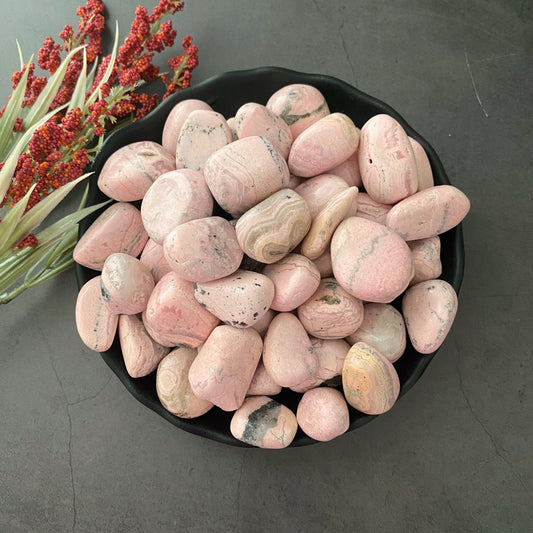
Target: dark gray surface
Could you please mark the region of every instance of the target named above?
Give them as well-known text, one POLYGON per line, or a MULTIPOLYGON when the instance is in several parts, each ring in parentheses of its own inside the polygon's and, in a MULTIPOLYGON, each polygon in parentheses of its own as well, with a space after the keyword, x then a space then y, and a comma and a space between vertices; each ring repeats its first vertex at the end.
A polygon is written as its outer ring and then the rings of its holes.
MULTIPOLYGON (((532 316, 530 271, 533 260, 531 213, 533 87, 532 42, 533 4, 529 1, 494 0, 469 2, 437 0, 223 2, 190 0, 183 13, 174 19, 181 36, 192 33, 200 48, 200 64, 192 80, 196 82, 223 71, 269 65, 334 75, 391 104, 437 149, 452 182, 470 196, 473 207, 464 224, 467 259, 458 315, 449 337, 421 380, 390 412, 358 430, 326 444, 274 452, 230 448, 180 431, 131 398, 98 355, 83 347, 72 320, 77 290, 73 271, 30 291, 0 310, 0 532, 178 531, 183 532, 237 531, 484 532, 524 532, 533 530, 533 399, 532 316)), ((27 55, 36 52, 46 34, 56 35, 65 23, 75 23, 75 1, 16 1, 2 6, 0 49, 0 94, 5 102, 11 71, 18 67, 16 37, 27 55)), ((108 0, 109 21, 119 18, 122 36, 126 34, 137 2, 108 0)))

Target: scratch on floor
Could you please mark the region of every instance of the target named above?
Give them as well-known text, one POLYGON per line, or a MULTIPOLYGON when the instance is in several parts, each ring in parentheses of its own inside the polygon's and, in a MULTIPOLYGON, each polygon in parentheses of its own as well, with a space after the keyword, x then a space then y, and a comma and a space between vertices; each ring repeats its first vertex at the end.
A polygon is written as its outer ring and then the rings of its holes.
POLYGON ((467 68, 471 81, 471 82, 475 96, 486 118, 490 117, 489 116, 487 112, 482 103, 481 99, 477 90, 475 82, 470 65, 467 52, 465 50, 464 55, 467 68))
POLYGON ((353 78, 353 82, 356 83, 356 78, 355 69, 348 50, 346 44, 342 31, 344 27, 344 23, 340 26, 339 31, 339 36, 341 41, 341 45, 345 54, 347 60, 351 70, 353 78))

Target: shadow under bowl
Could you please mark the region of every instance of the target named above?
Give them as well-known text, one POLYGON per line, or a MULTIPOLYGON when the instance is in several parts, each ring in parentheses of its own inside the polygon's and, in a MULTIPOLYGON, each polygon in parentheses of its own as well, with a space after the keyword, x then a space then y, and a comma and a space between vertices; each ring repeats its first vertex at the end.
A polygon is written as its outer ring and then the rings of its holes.
MULTIPOLYGON (((91 166, 94 173, 91 177, 86 205, 93 205, 108 199, 97 187, 98 176, 107 158, 118 149, 133 142, 148 140, 161 143, 164 123, 172 108, 180 101, 192 98, 205 101, 215 110, 227 118, 232 117, 240 106, 248 102, 265 104, 272 94, 285 85, 299 83, 312 85, 322 92, 332 112, 342 112, 349 116, 360 129, 370 117, 383 113, 388 114, 398 120, 409 136, 417 140, 424 148, 431 164, 435 185, 450 184, 440 159, 429 143, 423 138, 390 106, 336 78, 324 75, 303 73, 276 67, 263 67, 254 69, 229 72, 211 78, 195 86, 184 90, 164 100, 157 108, 144 118, 112 133, 104 143, 91 166)), ((234 438, 229 430, 232 413, 223 411, 215 407, 202 416, 195 419, 182 419, 167 411, 160 402, 156 393, 155 380, 156 372, 141 378, 131 378, 125 368, 117 335, 109 351, 101 353, 102 357, 130 393, 140 402, 182 430, 226 444, 244 447, 248 445, 234 438)), ((440 236, 441 242, 442 279, 450 283, 458 294, 462 282, 464 267, 464 248, 461 224, 440 236)), ((420 378, 436 353, 422 355, 416 352, 408 340, 407 347, 401 358, 394 364, 400 379, 400 397, 404 395, 420 378)), ((348 431, 353 431, 374 419, 377 415, 366 415, 350 407, 350 425, 348 431)), ((274 398, 295 412, 301 395, 286 389, 274 398)), ((76 276, 79 288, 98 273, 76 263, 76 276)), ((309 445, 317 442, 300 429, 290 447, 309 445)), ((85 218, 80 224, 79 233, 80 238, 102 210, 85 218)), ((392 304, 399 308, 402 301, 400 297, 392 304)))

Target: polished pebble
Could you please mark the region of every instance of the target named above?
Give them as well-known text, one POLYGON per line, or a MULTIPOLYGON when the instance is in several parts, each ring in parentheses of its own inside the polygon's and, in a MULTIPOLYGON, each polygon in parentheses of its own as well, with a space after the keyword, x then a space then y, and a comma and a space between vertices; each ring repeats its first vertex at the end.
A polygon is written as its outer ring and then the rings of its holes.
POLYGON ((318 269, 311 260, 300 254, 290 253, 282 259, 272 264, 266 266, 261 272, 271 279, 274 285, 275 290, 274 297, 270 305, 271 309, 282 312, 291 311, 295 309, 313 295, 317 288, 320 282, 320 273, 318 269))
POLYGON ((165 346, 172 347, 182 345, 195 348, 205 341, 211 332, 219 324, 219 319, 200 305, 194 297, 194 284, 181 278, 175 272, 170 272, 161 278, 152 292, 146 309, 143 315, 143 322, 150 336, 159 343, 165 346))
POLYGON ((335 389, 327 387, 320 387, 309 390, 303 394, 298 405, 296 415, 298 423, 303 432, 313 439, 324 442, 331 440, 346 432, 349 429, 350 419, 348 406, 341 392, 335 389))
POLYGON ((289 189, 282 189, 261 202, 242 215, 237 222, 236 227, 237 239, 244 253, 255 260, 268 264, 273 263, 283 258, 289 253, 300 243, 307 233, 311 225, 312 220, 305 200, 294 191, 289 189))
POLYGON ((412 255, 414 267, 414 276, 410 283, 412 285, 424 281, 438 278, 442 273, 441 250, 441 242, 439 236, 436 236, 418 240, 408 241, 412 255))
POLYGON ((405 322, 401 313, 390 304, 372 303, 366 303, 364 306, 364 318, 359 328, 352 334, 347 339, 351 345, 361 341, 372 346, 390 361, 394 362, 400 358, 405 351, 406 345, 406 333, 405 322))
POLYGON ((399 377, 392 363, 374 348, 362 342, 358 342, 352 346, 346 357, 342 374, 343 389, 346 400, 353 407, 363 413, 374 415, 382 414, 390 409, 397 400, 400 389, 399 377))
POLYGON ((157 367, 156 382, 156 392, 161 403, 166 410, 179 417, 189 419, 196 418, 208 412, 215 404, 207 400, 199 398, 193 393, 188 376, 190 367, 192 363, 197 355, 197 349, 180 347, 174 349, 164 357, 157 367))
POLYGON ((296 417, 293 412, 283 405, 267 396, 252 396, 245 399, 244 404, 234 413, 230 425, 230 432, 236 439, 256 447, 268 449, 281 449, 289 446, 294 439, 298 428, 296 417))
POLYGON ((327 173, 303 180, 294 190, 305 200, 309 208, 310 214, 314 220, 318 215, 328 204, 332 200, 340 194, 346 191, 349 187, 345 180, 340 177, 330 173, 327 173))
POLYGON ((359 131, 350 118, 342 113, 331 113, 313 124, 305 130, 293 141, 288 158, 288 165, 291 173, 303 177, 312 177, 326 172, 342 163, 356 151, 359 143, 359 131))
POLYGON ((359 161, 358 150, 356 150, 350 157, 340 164, 329 171, 332 174, 342 178, 350 186, 355 186, 359 188, 362 186, 362 180, 359 165, 359 161))
POLYGON ((313 262, 318 269, 320 273, 321 278, 327 278, 333 276, 333 271, 331 259, 331 253, 329 248, 324 251, 324 253, 313 261, 313 262))
POLYGON ((273 380, 268 373, 261 359, 258 364, 247 392, 247 396, 255 396, 260 395, 273 396, 279 394, 283 388, 273 380))
POLYGON ((190 281, 203 282, 211 281, 228 276, 237 270, 243 258, 243 253, 237 240, 235 229, 226 219, 216 216, 200 218, 178 225, 167 235, 164 241, 164 255, 170 267, 182 277, 190 281))
POLYGON ((263 342, 258 332, 252 328, 240 329, 225 325, 220 325, 215 328, 200 348, 196 357, 189 368, 189 380, 193 393, 197 396, 211 402, 226 412, 238 409, 242 404, 248 390, 262 353, 263 342))
POLYGON ((120 315, 118 323, 118 333, 121 350, 126 370, 132 378, 136 378, 146 376, 155 370, 163 357, 169 352, 169 348, 161 345, 151 338, 145 328, 140 314, 133 314, 131 315, 120 315))
POLYGON ((270 308, 269 308, 262 317, 261 317, 253 323, 252 327, 260 334, 263 339, 265 335, 271 322, 276 314, 276 312, 270 308))
POLYGON ((310 230, 302 241, 300 249, 302 254, 312 260, 316 259, 322 255, 329 247, 330 241, 333 234, 339 223, 347 216, 351 209, 356 205, 358 192, 357 187, 349 187, 349 188, 335 196, 318 214, 313 220, 310 230))
POLYGON ((145 310, 150 296, 155 284, 149 268, 139 260, 127 254, 121 253, 116 253, 109 255, 103 266, 101 274, 101 288, 102 298, 111 312, 117 314, 137 314, 145 310))
POLYGON ((280 117, 269 110, 266 106, 253 102, 249 102, 240 107, 235 114, 235 127, 238 139, 251 136, 262 136, 268 139, 285 160, 288 156, 293 139, 290 128, 280 117))
POLYGON ((109 197, 118 201, 128 202, 142 199, 151 185, 159 176, 176 168, 174 156, 157 143, 152 141, 140 141, 123 146, 112 153, 106 161, 100 172, 97 183, 100 190, 109 197))
POLYGON ((434 186, 434 180, 431 166, 426 152, 420 143, 416 139, 409 137, 410 142, 413 149, 417 167, 418 191, 434 186))
POLYGON ((113 253, 126 253, 135 257, 140 254, 149 238, 143 226, 141 215, 140 211, 133 205, 125 202, 118 202, 111 205, 97 218, 80 238, 73 251, 73 259, 80 264, 94 270, 101 271, 107 257, 113 253))
POLYGON ((316 376, 319 383, 331 380, 342 374, 342 370, 346 356, 351 346, 345 339, 321 339, 314 337, 310 337, 314 351, 318 359, 318 368, 316 376))
POLYGON ((75 321, 78 333, 81 339, 86 346, 92 350, 100 352, 105 352, 111 347, 117 330, 119 316, 110 312, 101 296, 100 283, 100 276, 96 276, 85 283, 80 290, 77 297, 75 309, 75 321))
POLYGON ((201 305, 226 324, 239 328, 247 328, 259 321, 268 310, 274 296, 274 285, 268 277, 260 273, 246 270, 238 270, 229 276, 209 282, 198 282, 194 284, 194 296, 201 305))
POLYGON ((420 191, 405 199, 393 206, 386 217, 386 225, 401 236, 406 241, 422 239, 442 234, 456 226, 465 218, 470 208, 470 202, 468 198, 462 191, 451 185, 438 185, 420 191))
POLYGON ((140 261, 148 267, 154 279, 156 284, 162 277, 164 275, 172 270, 164 256, 163 246, 150 239, 149 238, 140 256, 140 261))
POLYGON ((191 112, 185 120, 182 126, 178 137, 175 158, 176 164, 176 168, 187 168, 197 170, 202 170, 207 160, 214 152, 232 142, 233 138, 232 133, 223 115, 212 110, 198 109, 191 112))
POLYGON ((344 289, 357 298, 366 301, 381 303, 389 303, 402 293, 407 287, 414 273, 411 252, 405 241, 395 232, 383 225, 360 217, 351 217, 341 222, 333 236, 331 243, 332 264, 335 278, 344 289))
POLYGON ((263 357, 263 362, 268 373, 276 383, 283 387, 297 387, 302 386, 309 382, 314 382, 319 360, 314 353, 310 339, 305 329, 297 317, 291 313, 280 313, 275 316, 270 325, 264 340, 263 357))
POLYGON ((398 121, 388 114, 378 114, 369 119, 363 126, 361 130, 361 140, 359 148, 359 165, 363 184, 366 191, 375 201, 386 204, 392 204, 416 192, 418 187, 417 169, 415 156, 407 134, 398 121))
POLYGON ((374 200, 366 193, 360 192, 357 197, 357 207, 356 216, 377 222, 385 225, 386 217, 392 206, 387 204, 383 204, 374 200))
POLYGON ((363 320, 363 302, 350 294, 340 286, 334 278, 327 278, 321 280, 316 292, 304 303, 297 308, 298 317, 308 333, 313 336, 324 339, 341 339, 353 333, 360 325, 363 320))
POLYGON ((198 218, 208 217, 212 214, 214 203, 213 199, 202 172, 190 169, 181 169, 164 174, 149 188, 142 201, 141 212, 144 226, 151 239, 162 245, 166 236, 178 225, 198 218))
POLYGON ((288 185, 290 177, 286 161, 266 138, 259 136, 253 136, 240 139, 231 143, 219 150, 208 159, 204 171, 206 181, 214 198, 223 209, 234 217, 238 217, 246 211, 288 185))
POLYGON ((169 153, 174 154, 176 153, 177 141, 182 127, 186 119, 191 112, 198 109, 212 110, 211 106, 202 100, 194 99, 185 99, 175 105, 168 115, 163 128, 162 137, 162 145, 169 153))
POLYGON ((402 311, 411 343, 416 351, 423 354, 433 353, 442 345, 455 319, 458 304, 457 295, 452 285, 443 280, 428 280, 419 283, 409 288, 404 295, 402 301, 402 311))

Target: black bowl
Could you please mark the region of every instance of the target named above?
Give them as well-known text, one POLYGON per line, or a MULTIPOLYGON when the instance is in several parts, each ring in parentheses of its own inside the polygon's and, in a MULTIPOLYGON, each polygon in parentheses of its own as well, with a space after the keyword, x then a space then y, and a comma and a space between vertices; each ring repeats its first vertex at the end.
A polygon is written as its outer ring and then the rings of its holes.
MULTIPOLYGON (((435 151, 397 112, 388 105, 335 78, 323 75, 302 73, 274 67, 265 67, 249 70, 237 71, 221 74, 180 92, 168 98, 146 117, 111 134, 105 142, 93 163, 87 205, 95 204, 108 199, 97 187, 97 179, 104 163, 111 154, 124 145, 143 140, 161 142, 162 132, 166 118, 174 105, 182 100, 192 98, 203 100, 227 118, 231 117, 242 104, 251 101, 264 104, 275 91, 288 84, 303 83, 312 85, 322 92, 332 112, 342 112, 347 114, 359 128, 372 116, 382 113, 389 114, 399 121, 409 135, 419 141, 427 153, 432 168, 435 184, 450 184, 449 180, 435 151)), ((225 412, 215 407, 201 417, 190 420, 178 418, 163 408, 157 397, 155 385, 155 372, 143 378, 131 378, 125 368, 117 336, 112 347, 101 355, 131 394, 142 403, 179 428, 210 439, 235 446, 249 446, 232 437, 229 429, 232 413, 225 412)), ((464 267, 464 251, 461 225, 441 235, 441 256, 443 268, 441 278, 450 283, 458 294, 461 285, 464 267)), ((436 353, 422 355, 416 352, 408 341, 405 353, 394 365, 398 373, 401 385, 400 396, 406 393, 421 376, 436 353)), ((350 408, 350 432, 376 418, 350 408)), ((295 411, 301 395, 285 389, 276 399, 295 411)), ((99 273, 76 264, 76 274, 79 287, 99 273)), ((299 430, 291 446, 297 447, 317 442, 299 430)), ((80 224, 79 236, 83 234, 101 211, 84 219, 80 224)), ((392 303, 398 307, 400 299, 392 303)))

